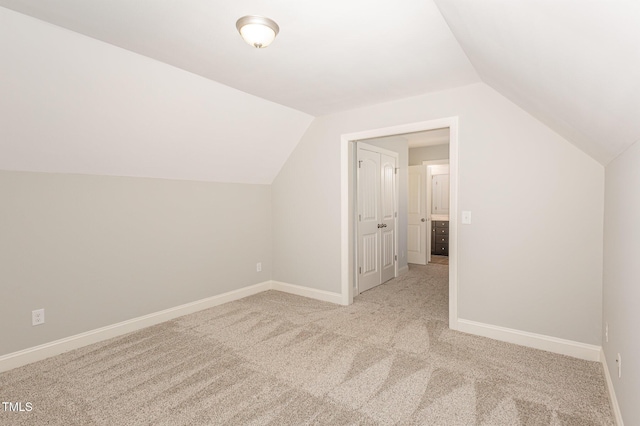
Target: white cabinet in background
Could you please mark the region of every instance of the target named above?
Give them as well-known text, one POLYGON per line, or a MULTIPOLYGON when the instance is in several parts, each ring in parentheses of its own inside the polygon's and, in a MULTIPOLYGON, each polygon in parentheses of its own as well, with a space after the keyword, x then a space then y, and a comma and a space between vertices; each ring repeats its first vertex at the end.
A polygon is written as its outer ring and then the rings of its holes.
POLYGON ((435 215, 449 215, 449 175, 447 170, 447 174, 433 174, 432 179, 432 209, 431 213, 435 215))

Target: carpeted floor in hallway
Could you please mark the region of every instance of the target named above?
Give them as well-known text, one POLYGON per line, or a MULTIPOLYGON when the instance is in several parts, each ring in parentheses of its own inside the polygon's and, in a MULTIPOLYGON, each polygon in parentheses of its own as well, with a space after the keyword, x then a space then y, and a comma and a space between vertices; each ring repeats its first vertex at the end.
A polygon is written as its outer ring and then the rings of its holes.
POLYGON ((447 265, 412 266, 408 273, 360 295, 352 306, 344 307, 274 291, 260 294, 183 317, 0 374, 0 400, 31 402, 33 411, 16 413, 0 410, 0 424, 15 425, 365 425, 614 425, 601 365, 448 330, 447 321, 447 265))

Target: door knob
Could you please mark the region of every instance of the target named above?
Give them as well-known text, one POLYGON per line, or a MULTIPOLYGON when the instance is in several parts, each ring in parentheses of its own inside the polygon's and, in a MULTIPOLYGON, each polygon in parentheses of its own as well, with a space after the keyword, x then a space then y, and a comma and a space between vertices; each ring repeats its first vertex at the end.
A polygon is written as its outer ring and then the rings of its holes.
POLYGON ((426 220, 427 219, 423 218, 422 217, 421 222, 425 222, 426 220))

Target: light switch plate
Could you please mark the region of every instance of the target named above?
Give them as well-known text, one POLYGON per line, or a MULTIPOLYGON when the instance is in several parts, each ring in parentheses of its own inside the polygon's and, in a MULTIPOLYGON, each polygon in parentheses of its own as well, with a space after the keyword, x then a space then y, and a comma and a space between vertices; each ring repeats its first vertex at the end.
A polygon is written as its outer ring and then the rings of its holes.
POLYGON ((471 211, 462 211, 462 224, 471 224, 471 211))

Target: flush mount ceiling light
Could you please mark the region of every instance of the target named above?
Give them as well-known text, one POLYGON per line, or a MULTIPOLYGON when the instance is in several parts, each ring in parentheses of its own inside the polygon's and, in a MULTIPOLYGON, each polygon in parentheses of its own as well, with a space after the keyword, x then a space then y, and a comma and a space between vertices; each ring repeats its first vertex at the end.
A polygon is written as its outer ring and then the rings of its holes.
POLYGON ((240 18, 236 23, 236 27, 243 38, 248 44, 258 48, 265 48, 274 40, 279 31, 279 27, 273 20, 261 16, 250 15, 240 18))

